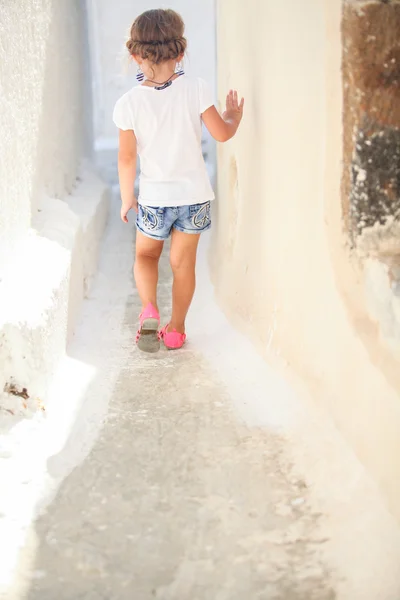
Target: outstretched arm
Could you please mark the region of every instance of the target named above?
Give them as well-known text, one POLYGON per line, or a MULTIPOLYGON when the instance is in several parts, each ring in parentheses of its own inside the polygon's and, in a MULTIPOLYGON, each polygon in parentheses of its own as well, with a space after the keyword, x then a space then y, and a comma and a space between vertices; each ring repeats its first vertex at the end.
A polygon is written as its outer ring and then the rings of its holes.
POLYGON ((207 129, 215 140, 221 142, 225 142, 229 140, 235 135, 241 121, 243 115, 244 99, 242 98, 240 103, 238 103, 238 93, 232 89, 227 96, 226 101, 226 109, 222 116, 222 118, 215 106, 208 108, 202 115, 202 119, 207 129))
POLYGON ((137 153, 137 144, 135 135, 132 130, 120 130, 119 135, 118 171, 119 175, 120 190, 122 203, 121 212, 121 219, 126 223, 128 222, 127 215, 132 207, 137 213, 137 201, 134 194, 134 188, 136 175, 137 153))

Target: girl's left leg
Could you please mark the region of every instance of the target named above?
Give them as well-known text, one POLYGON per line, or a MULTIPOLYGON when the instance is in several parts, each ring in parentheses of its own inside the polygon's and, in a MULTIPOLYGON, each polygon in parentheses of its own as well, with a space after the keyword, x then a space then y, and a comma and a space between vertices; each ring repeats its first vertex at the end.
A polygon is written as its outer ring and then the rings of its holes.
POLYGON ((170 262, 173 273, 172 306, 172 315, 168 330, 169 332, 175 330, 180 333, 185 333, 185 320, 194 294, 196 281, 195 275, 196 257, 200 234, 191 234, 185 233, 173 228, 170 255, 170 262))
POLYGON ((134 269, 134 273, 136 285, 142 304, 143 310, 150 302, 158 311, 157 296, 158 272, 159 261, 162 251, 164 242, 159 240, 155 240, 148 237, 137 231, 136 244, 136 257, 134 269))

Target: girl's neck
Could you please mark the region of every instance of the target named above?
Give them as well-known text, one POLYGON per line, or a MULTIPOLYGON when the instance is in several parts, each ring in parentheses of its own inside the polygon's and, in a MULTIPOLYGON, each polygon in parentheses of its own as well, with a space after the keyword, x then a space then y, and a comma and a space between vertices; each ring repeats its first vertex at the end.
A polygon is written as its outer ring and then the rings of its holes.
POLYGON ((147 79, 159 83, 163 83, 169 79, 174 75, 175 71, 175 65, 171 65, 170 63, 168 64, 154 65, 149 73, 146 74, 147 79))

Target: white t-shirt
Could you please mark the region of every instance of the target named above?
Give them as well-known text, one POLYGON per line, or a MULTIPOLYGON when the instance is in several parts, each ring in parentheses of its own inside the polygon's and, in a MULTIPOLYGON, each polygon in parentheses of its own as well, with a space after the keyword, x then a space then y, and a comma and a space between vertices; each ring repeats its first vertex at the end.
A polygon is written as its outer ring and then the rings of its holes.
POLYGON ((119 129, 134 131, 136 137, 141 169, 139 201, 142 205, 153 206, 182 206, 206 202, 215 198, 203 158, 201 142, 202 136, 202 127, 201 114, 214 104, 209 87, 204 80, 183 75, 174 80, 171 86, 161 90, 141 85, 136 86, 120 98, 115 105, 113 116, 114 122, 119 129))

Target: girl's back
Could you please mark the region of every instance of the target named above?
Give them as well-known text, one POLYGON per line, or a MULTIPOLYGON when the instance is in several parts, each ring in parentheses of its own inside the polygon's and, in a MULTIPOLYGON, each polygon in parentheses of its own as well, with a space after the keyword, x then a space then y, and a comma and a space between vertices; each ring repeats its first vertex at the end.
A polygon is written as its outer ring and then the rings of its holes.
POLYGON ((138 153, 141 161, 140 192, 140 200, 150 206, 179 206, 208 201, 214 197, 202 155, 201 143, 202 129, 201 115, 214 104, 207 83, 199 78, 193 78, 182 75, 172 81, 171 85, 161 90, 141 84, 135 87, 127 93, 117 102, 114 112, 114 121, 121 130, 133 130, 136 136, 138 153))

